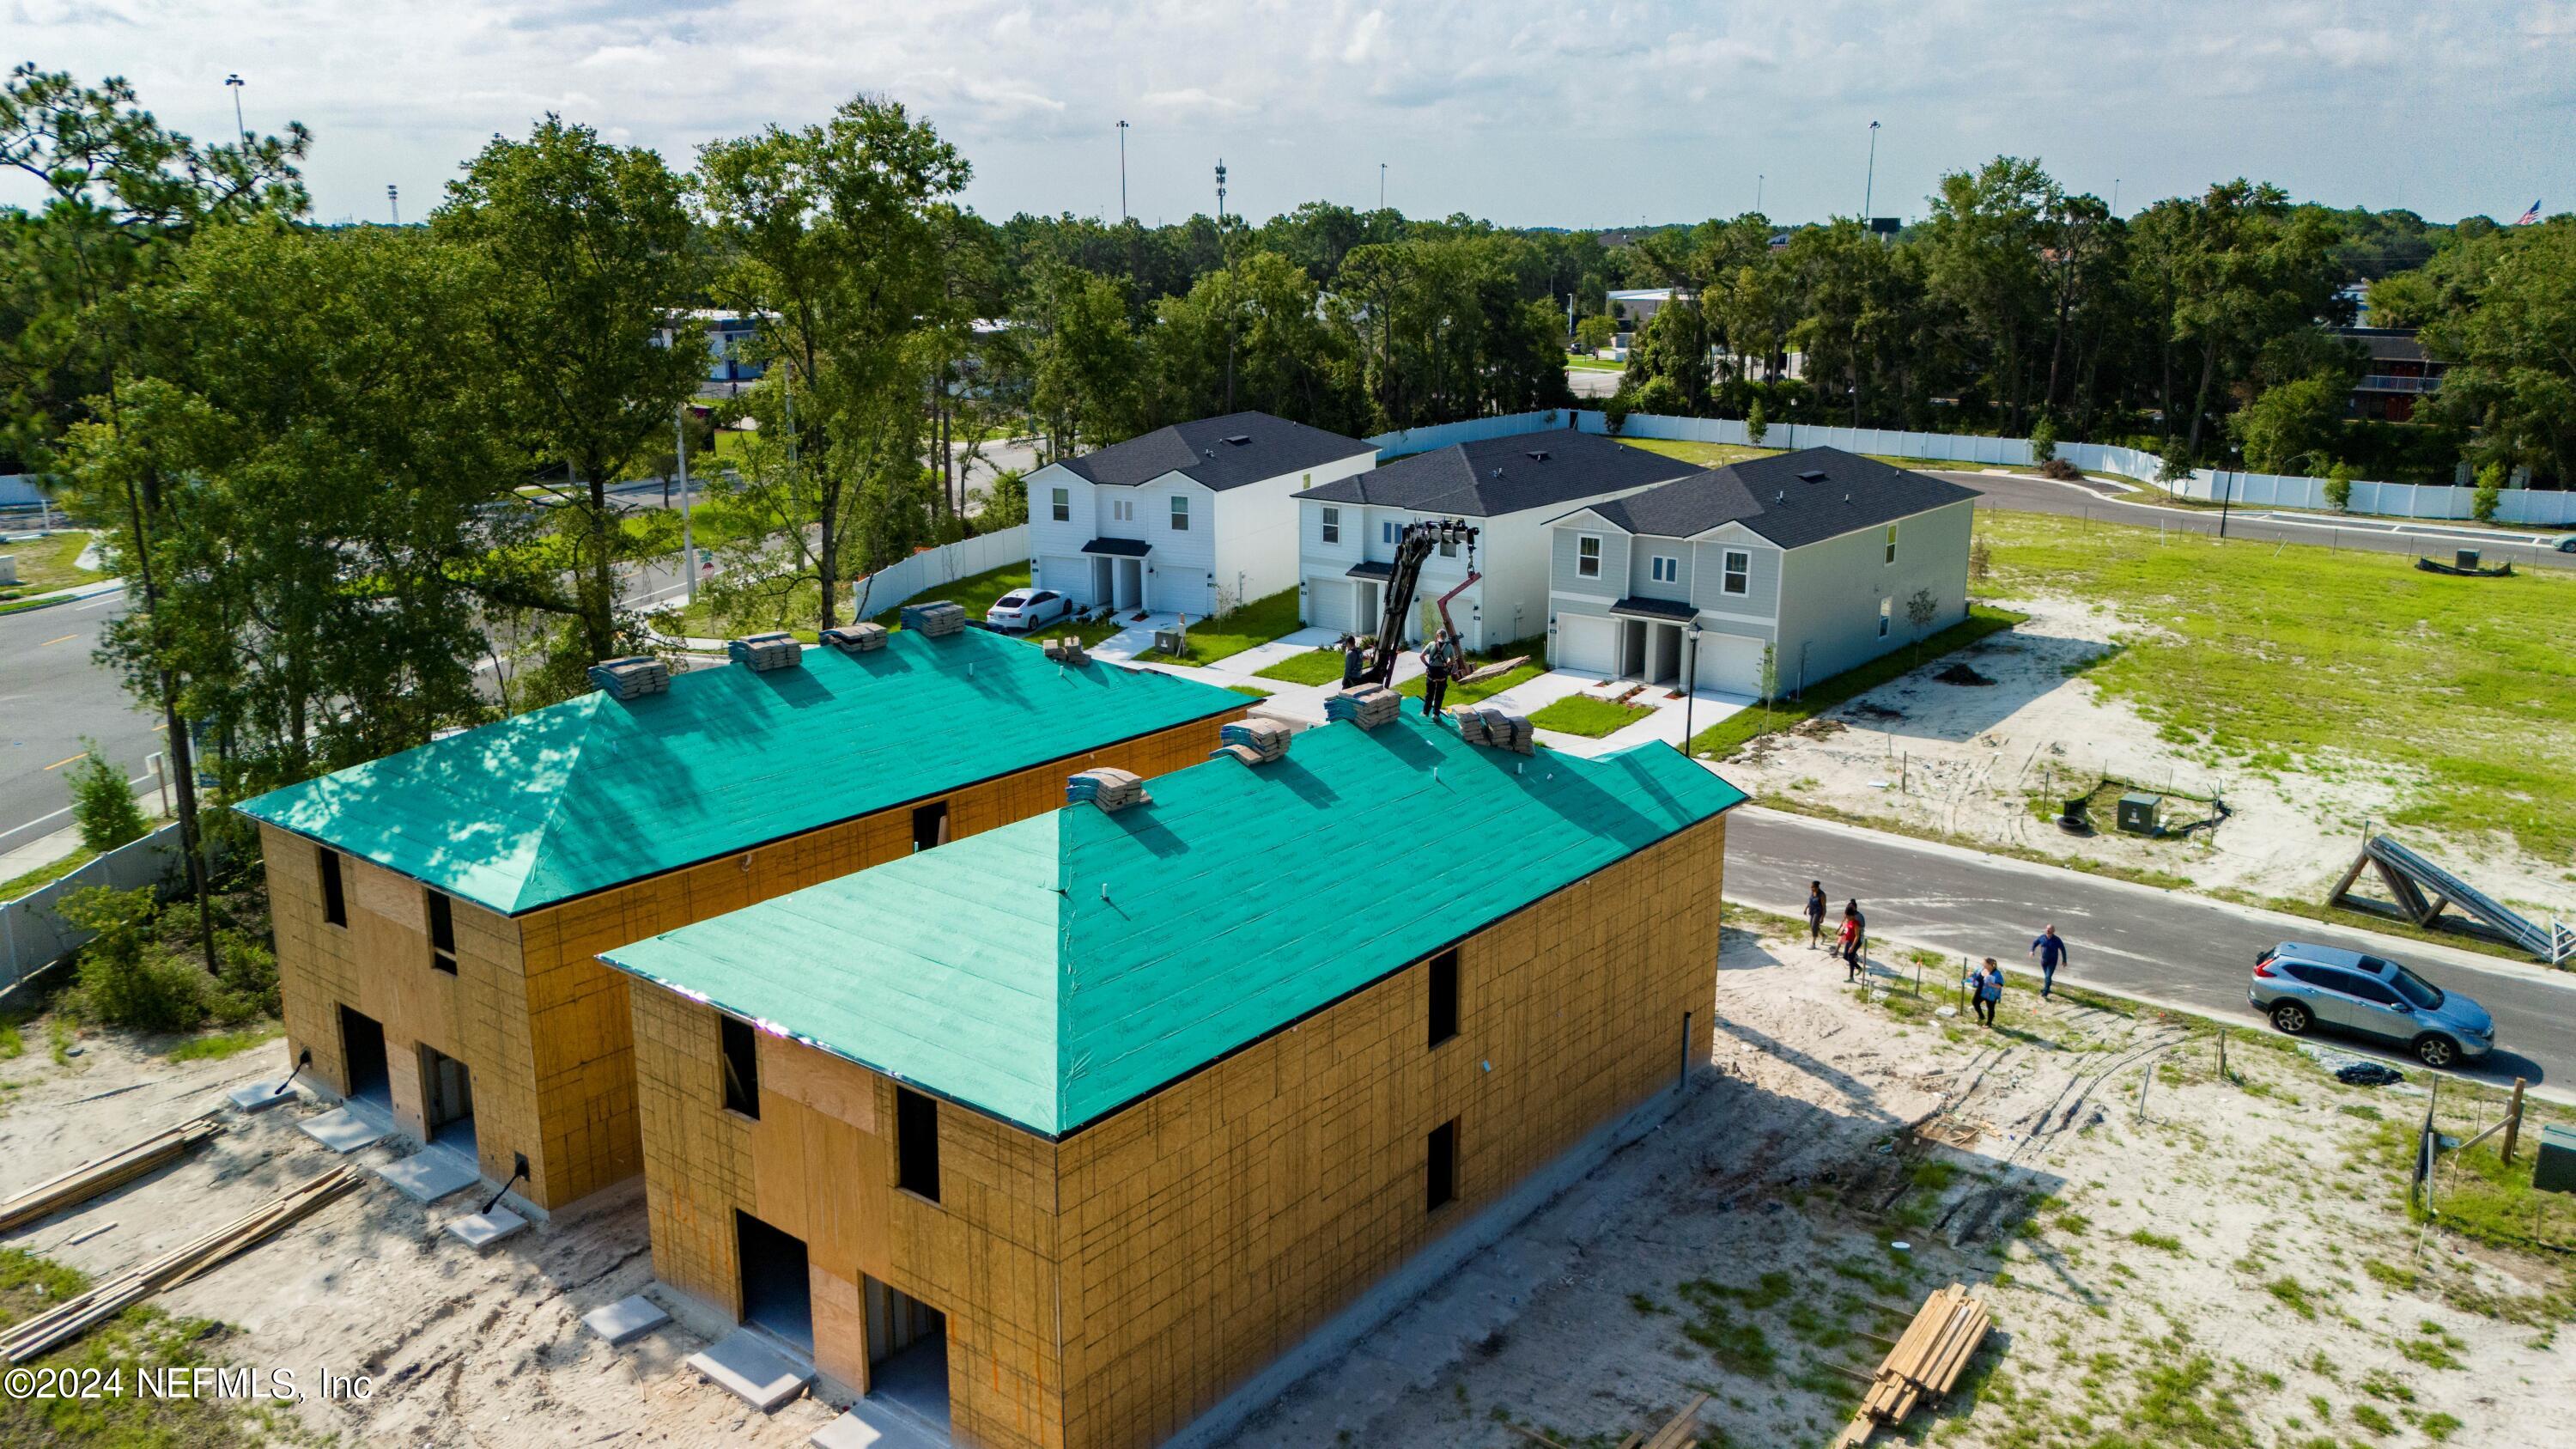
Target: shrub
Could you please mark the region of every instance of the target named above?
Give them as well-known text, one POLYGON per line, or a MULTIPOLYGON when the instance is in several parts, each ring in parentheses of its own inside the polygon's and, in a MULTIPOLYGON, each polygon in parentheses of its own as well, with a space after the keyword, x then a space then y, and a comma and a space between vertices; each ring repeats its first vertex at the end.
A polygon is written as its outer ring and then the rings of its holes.
POLYGON ((1616 437, 1621 431, 1631 409, 1627 394, 1623 390, 1604 400, 1601 410, 1608 433, 1616 437))
POLYGON ((2177 442, 2169 442, 2163 455, 2156 482, 2169 484, 2187 480, 2192 476, 2193 465, 2189 456, 2177 442))
POLYGON ((184 1030, 203 1024, 208 1012, 206 975, 173 955, 154 938, 158 906, 151 886, 125 891, 96 886, 66 895, 57 907, 66 921, 97 934, 81 951, 78 966, 79 1003, 85 1014, 100 1022, 152 1030, 184 1030))
POLYGON ((1028 522, 1028 495, 1024 474, 1017 470, 1007 470, 996 475, 987 488, 984 509, 976 521, 979 529, 990 531, 1016 526, 1028 522))
POLYGON ((237 930, 219 929, 216 936, 221 991, 210 1006, 217 1019, 230 1026, 260 1018, 281 1016, 282 1011, 277 964, 273 952, 256 938, 237 930))
POLYGON ((2492 522, 2499 508, 2504 480, 2504 467, 2499 463, 2489 463, 2477 473, 2472 505, 2474 518, 2481 522, 2492 522))
POLYGON ((2084 476, 2081 471, 2065 459, 2052 456, 2039 465, 2038 470, 2041 476, 2060 481, 2080 481, 2084 476))
POLYGON ((87 755, 69 782, 74 818, 84 847, 101 854, 145 836, 149 827, 124 775, 105 760, 96 741, 83 737, 87 755))
POLYGON ((1763 444, 1767 431, 1767 418, 1762 400, 1758 397, 1753 400, 1747 411, 1745 418, 1746 435, 1750 444, 1757 447, 1763 444))
POLYGON ((1649 380, 1637 389, 1632 405, 1635 410, 1653 414, 1680 415, 1690 411, 1683 390, 1669 377, 1659 376, 1649 380))
POLYGON ((2044 413, 2034 422, 2030 435, 2031 452, 2034 463, 2044 465, 2056 460, 2058 434, 2053 420, 2044 413))
POLYGON ((2353 482, 2352 471, 2348 464, 2336 462, 2327 474, 2324 486, 2324 496, 2329 506, 2336 512, 2348 512, 2353 482))
POLYGON ((1992 547, 1990 541, 1980 533, 1972 538, 1968 561, 1970 577, 1981 580, 1988 578, 1992 570, 1992 547))

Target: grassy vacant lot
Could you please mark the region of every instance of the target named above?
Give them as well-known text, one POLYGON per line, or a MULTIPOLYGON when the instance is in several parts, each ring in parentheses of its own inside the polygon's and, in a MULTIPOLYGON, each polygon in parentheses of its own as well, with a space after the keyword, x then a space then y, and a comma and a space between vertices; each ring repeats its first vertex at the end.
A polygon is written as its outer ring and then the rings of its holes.
POLYGON ((88 534, 74 531, 24 543, 0 544, 0 551, 15 558, 19 583, 0 585, 0 612, 10 612, 9 602, 97 580, 104 574, 77 567, 77 560, 91 540, 88 534))
POLYGON ((1778 449, 1677 440, 1638 438, 1621 438, 1621 442, 1628 446, 1705 467, 1714 468, 1753 458, 1770 456, 1782 451, 1778 449))
POLYGON ((1187 647, 1181 655, 1169 656, 1149 650, 1144 657, 1203 666, 1296 631, 1300 626, 1297 615, 1297 591, 1295 587, 1249 601, 1228 612, 1191 624, 1186 631, 1187 647))
POLYGON ((2550 570, 2503 580, 2454 578, 2417 571, 2405 556, 2181 536, 2163 543, 2155 531, 2015 512, 1980 515, 1994 557, 1990 591, 2062 594, 2115 607, 2135 631, 2088 674, 2107 694, 2129 700, 2172 741, 2268 771, 2385 778, 2402 794, 2394 823, 2508 832, 2530 853, 2563 861, 2576 846, 2576 638, 2565 626, 2576 606, 2576 580, 2550 570))
POLYGON ((1604 737, 1651 714, 1651 710, 1581 694, 1572 694, 1547 704, 1530 715, 1530 723, 1537 728, 1594 738, 1604 737))

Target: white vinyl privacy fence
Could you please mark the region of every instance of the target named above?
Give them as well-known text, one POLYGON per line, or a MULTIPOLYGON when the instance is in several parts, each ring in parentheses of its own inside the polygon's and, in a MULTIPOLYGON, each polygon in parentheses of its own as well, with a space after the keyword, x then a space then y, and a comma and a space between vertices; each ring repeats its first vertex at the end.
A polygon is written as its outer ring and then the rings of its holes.
POLYGON ((865 600, 858 617, 871 616, 972 575, 1030 559, 1027 525, 1019 525, 920 552, 856 581, 853 600, 865 600))
POLYGON ((0 904, 0 990, 11 988, 84 945, 94 933, 75 927, 58 913, 57 902, 70 893, 98 885, 123 890, 149 885, 169 889, 185 871, 178 825, 175 821, 134 842, 100 856, 28 894, 0 904))

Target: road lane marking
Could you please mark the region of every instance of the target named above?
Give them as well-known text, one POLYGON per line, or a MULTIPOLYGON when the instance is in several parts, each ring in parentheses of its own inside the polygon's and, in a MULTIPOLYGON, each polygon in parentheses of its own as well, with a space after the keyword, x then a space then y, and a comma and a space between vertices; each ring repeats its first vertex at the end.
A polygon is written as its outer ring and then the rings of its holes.
POLYGON ((48 772, 60 768, 65 765, 76 762, 86 757, 86 751, 56 762, 43 768, 48 772))
POLYGON ((76 633, 66 634, 44 642, 40 647, 46 647, 78 638, 80 634, 76 633))

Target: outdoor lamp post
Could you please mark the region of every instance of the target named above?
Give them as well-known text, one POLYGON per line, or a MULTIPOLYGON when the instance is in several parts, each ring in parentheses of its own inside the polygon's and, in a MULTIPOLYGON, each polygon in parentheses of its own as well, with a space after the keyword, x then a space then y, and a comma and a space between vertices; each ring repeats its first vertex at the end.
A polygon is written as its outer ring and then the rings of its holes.
POLYGON ((242 140, 247 141, 246 124, 243 119, 241 100, 241 90, 247 83, 236 73, 227 74, 224 84, 231 92, 236 108, 237 134, 242 140))
POLYGON ((1697 646, 1703 631, 1701 625, 1695 620, 1685 629, 1686 651, 1683 676, 1685 704, 1685 729, 1682 749, 1686 758, 1691 758, 1693 708, 1696 690, 1696 662, 1697 646))

